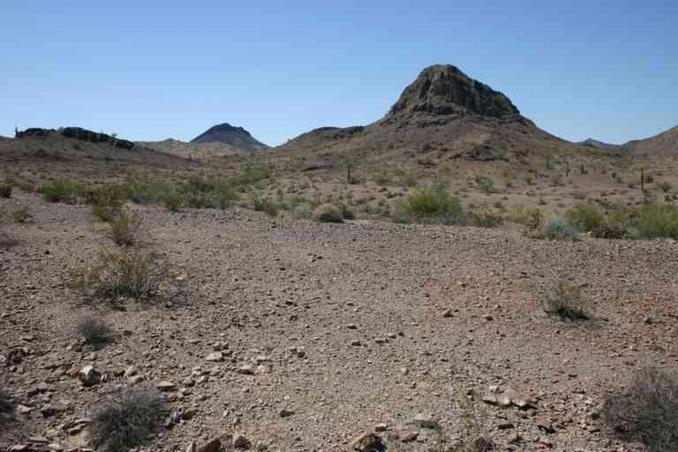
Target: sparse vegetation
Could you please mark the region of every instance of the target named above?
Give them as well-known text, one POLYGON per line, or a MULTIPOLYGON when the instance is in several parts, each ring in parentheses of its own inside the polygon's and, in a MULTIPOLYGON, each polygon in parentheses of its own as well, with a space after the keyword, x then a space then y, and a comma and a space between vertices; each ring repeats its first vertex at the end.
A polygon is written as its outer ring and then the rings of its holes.
POLYGON ((634 216, 632 222, 632 226, 637 234, 638 238, 652 239, 657 238, 667 238, 678 239, 678 207, 666 204, 647 204, 642 206, 634 216))
POLYGON ((119 214, 128 195, 127 191, 122 186, 107 186, 95 190, 92 194, 92 213, 102 221, 109 222, 115 219, 119 214))
POLYGON ((168 411, 166 403, 161 395, 150 391, 126 391, 98 404, 99 408, 93 413, 91 422, 89 426, 89 436, 93 447, 102 452, 122 452, 142 445, 150 439, 155 429, 160 426, 168 411))
POLYGON ((165 208, 170 212, 179 212, 184 204, 184 198, 181 193, 174 189, 170 189, 161 196, 162 203, 165 208))
POLYGON ((579 240, 579 235, 577 230, 564 219, 560 217, 556 217, 548 220, 544 223, 542 230, 544 237, 551 240, 557 240, 574 241, 579 240))
POLYGON ((319 206, 314 210, 313 215, 314 220, 321 222, 338 223, 342 223, 344 219, 342 212, 339 208, 332 204, 327 203, 319 206))
POLYGON ((593 204, 589 202, 579 202, 565 212, 565 218, 569 224, 575 227, 580 231, 585 232, 601 230, 605 223, 605 217, 601 211, 593 204))
POLYGON ((111 342, 113 338, 112 332, 109 326, 102 318, 93 316, 87 316, 80 320, 77 327, 77 331, 84 340, 85 344, 96 349, 100 348, 111 342))
POLYGON ((115 304, 125 298, 129 298, 138 300, 151 298, 159 293, 160 285, 168 276, 167 268, 164 262, 154 252, 138 249, 123 249, 111 251, 104 251, 101 255, 98 265, 78 276, 73 282, 72 287, 84 295, 87 300, 104 300, 115 304))
POLYGON ((292 212, 295 217, 299 219, 307 219, 311 217, 313 213, 312 205, 306 202, 301 203, 297 204, 292 208, 292 212))
POLYGON ((39 191, 47 202, 60 202, 68 204, 75 204, 84 200, 86 196, 86 189, 81 185, 72 181, 63 179, 61 180, 56 180, 40 187, 39 191))
POLYGON ((11 212, 11 216, 14 222, 20 223, 24 223, 30 220, 32 216, 29 211, 27 206, 24 205, 11 212))
POLYGON ((494 181, 490 178, 486 176, 480 176, 476 177, 476 183, 483 193, 488 194, 492 193, 494 190, 494 181))
POLYGON ((132 246, 138 242, 141 225, 141 221, 137 213, 127 210, 123 210, 119 212, 117 216, 110 221, 108 235, 117 245, 124 246, 132 246))
POLYGON ((266 196, 259 195, 258 193, 254 193, 252 196, 253 207, 255 211, 259 211, 263 212, 272 217, 277 216, 279 211, 279 207, 277 203, 266 196))
POLYGON ((488 228, 496 227, 502 224, 504 219, 501 214, 487 207, 481 207, 469 211, 468 216, 471 223, 475 226, 483 227, 488 228))
POLYGON ((417 190, 413 193, 404 201, 396 205, 394 216, 395 220, 399 222, 415 222, 427 224, 433 224, 437 223, 450 225, 453 224, 462 224, 466 221, 460 201, 448 193, 444 186, 439 186, 434 188, 425 188, 417 190))
POLYGON ((487 436, 483 430, 482 423, 478 418, 477 410, 474 406, 472 401, 464 397, 460 397, 459 404, 462 410, 462 417, 465 429, 463 439, 445 450, 447 452, 489 452, 495 450, 495 443, 487 436))
POLYGON ((546 295, 544 303, 544 309, 546 313, 556 316, 563 320, 572 321, 590 320, 590 314, 588 313, 587 304, 583 296, 581 287, 565 281, 561 281, 556 288, 546 295))
POLYGON ((619 393, 612 393, 606 398, 603 408, 603 419, 614 434, 626 440, 640 441, 646 444, 651 452, 668 452, 678 450, 678 376, 673 372, 656 369, 645 369, 634 378, 629 388, 619 393))

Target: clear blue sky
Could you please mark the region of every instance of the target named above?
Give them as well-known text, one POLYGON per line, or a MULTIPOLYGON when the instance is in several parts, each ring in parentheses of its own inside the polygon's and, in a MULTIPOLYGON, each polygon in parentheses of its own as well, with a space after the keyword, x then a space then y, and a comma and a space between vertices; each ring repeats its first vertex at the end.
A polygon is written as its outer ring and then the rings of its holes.
POLYGON ((423 67, 436 63, 453 63, 472 76, 507 94, 524 114, 546 130, 567 139, 579 140, 590 136, 614 143, 649 136, 678 124, 678 0, 522 0, 334 1, 252 0, 246 1, 2 0, 0 15, 0 135, 13 135, 14 127, 77 125, 138 140, 190 139, 221 121, 243 126, 264 142, 275 145, 317 126, 367 124, 380 118, 423 67))

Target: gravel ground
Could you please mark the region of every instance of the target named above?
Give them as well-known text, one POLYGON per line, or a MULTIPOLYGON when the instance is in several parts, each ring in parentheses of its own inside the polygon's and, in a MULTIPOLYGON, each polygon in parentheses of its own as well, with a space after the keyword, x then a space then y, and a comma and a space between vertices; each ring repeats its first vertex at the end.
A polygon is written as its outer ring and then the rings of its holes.
POLYGON ((102 249, 113 246, 87 207, 45 203, 36 196, 20 194, 18 200, 29 205, 33 221, 2 226, 19 243, 0 252, 0 315, 2 364, 0 382, 22 407, 16 421, 0 437, 0 445, 33 444, 28 450, 44 450, 46 442, 67 450, 86 445, 86 430, 65 432, 96 409, 98 401, 126 387, 152 387, 165 380, 177 386, 166 393, 173 411, 184 417, 170 428, 162 428, 146 451, 183 451, 193 441, 199 445, 218 435, 241 434, 252 442, 252 449, 314 451, 349 451, 356 436, 378 429, 392 451, 441 450, 441 442, 452 444, 468 435, 465 420, 475 417, 482 433, 494 441, 498 450, 635 451, 644 448, 610 439, 597 415, 605 394, 628 383, 634 373, 648 366, 678 367, 678 348, 675 303, 677 297, 678 247, 674 241, 621 241, 588 239, 573 243, 531 240, 512 230, 400 225, 377 222, 325 224, 271 217, 248 211, 188 211, 174 214, 152 207, 139 208, 149 244, 167 259, 174 275, 166 297, 149 305, 127 304, 124 311, 103 308, 102 312, 117 334, 114 343, 96 352, 84 348, 74 326, 91 309, 66 287, 73 272, 90 266, 102 249), (543 313, 543 294, 563 280, 583 285, 595 319, 581 324, 565 323, 543 313), (533 408, 499 407, 482 401, 484 396, 512 392, 529 402, 533 408), (106 376, 105 381, 87 388, 71 374, 89 363, 106 376), (55 409, 47 418, 41 412, 46 405, 55 409), (220 350, 223 360, 205 359, 220 350), (122 375, 132 365, 138 375, 122 375))

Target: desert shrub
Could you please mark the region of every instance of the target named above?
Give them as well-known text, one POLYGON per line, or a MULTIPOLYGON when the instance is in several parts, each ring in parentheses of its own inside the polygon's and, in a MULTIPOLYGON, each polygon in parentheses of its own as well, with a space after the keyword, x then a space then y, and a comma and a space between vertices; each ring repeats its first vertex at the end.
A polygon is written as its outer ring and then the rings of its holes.
POLYGON ((301 219, 307 219, 311 217, 313 213, 312 205, 306 202, 301 203, 297 204, 292 208, 292 212, 295 217, 301 219))
POLYGON ((668 452, 678 450, 678 378, 675 373, 656 369, 646 369, 639 373, 632 382, 629 388, 619 393, 609 394, 604 403, 602 412, 604 421, 614 434, 626 440, 640 441, 646 444, 651 452, 668 452))
POLYGON ((490 228, 498 226, 503 222, 504 218, 500 213, 496 212, 489 208, 485 207, 482 207, 469 211, 468 216, 471 223, 475 226, 490 228))
POLYGON ((7 424, 14 420, 14 401, 4 390, 0 389, 0 429, 7 424))
POLYGON ((494 190, 494 181, 490 178, 486 176, 480 176, 476 177, 476 182, 483 193, 488 194, 492 193, 494 190))
POLYGON ((672 184, 668 182, 664 181, 657 184, 657 186, 662 192, 667 193, 672 189, 672 184))
POLYGON ((203 209, 211 208, 215 207, 215 202, 211 193, 207 192, 191 190, 192 191, 187 191, 184 195, 184 202, 186 206, 190 208, 203 209))
POLYGON ((101 452, 122 452, 142 445, 150 439, 155 429, 160 426, 169 411, 166 403, 160 394, 150 391, 126 391, 98 404, 98 407, 91 417, 91 421, 88 427, 91 445, 101 452))
POLYGON ((448 452, 488 452, 496 450, 496 446, 492 440, 487 436, 484 430, 484 419, 479 419, 480 417, 476 409, 471 401, 464 397, 459 398, 459 404, 462 411, 462 418, 464 426, 464 433, 462 439, 458 441, 450 447, 442 449, 448 452))
POLYGON ((40 187, 39 191, 43 196, 44 199, 49 202, 61 202, 69 204, 75 204, 83 200, 86 194, 86 191, 83 186, 69 180, 55 180, 40 187))
POLYGON ((605 216, 595 205, 589 202, 578 202, 571 208, 566 211, 564 216, 568 223, 583 232, 587 232, 601 229, 605 222, 605 216))
POLYGON ((544 213, 538 208, 530 208, 519 207, 511 209, 507 217, 508 221, 526 226, 529 231, 541 231, 544 220, 544 213))
POLYGON ((341 209, 332 204, 327 203, 321 205, 314 210, 313 215, 314 220, 321 222, 336 223, 342 223, 344 220, 341 209))
POLYGON ((184 204, 184 196, 178 191, 172 188, 166 192, 161 195, 161 201, 164 207, 170 212, 177 212, 181 209, 184 204))
POLYGON ((10 198, 12 193, 12 185, 6 182, 2 182, 4 183, 0 183, 0 198, 10 198))
POLYGON ((579 239, 578 231, 566 221, 562 218, 556 217, 545 222, 542 229, 543 235, 545 238, 553 240, 560 240, 575 241, 579 239))
POLYGON ((443 186, 439 186, 435 188, 425 188, 417 190, 413 193, 403 202, 396 205, 395 216, 396 221, 403 222, 417 222, 427 224, 433 224, 437 223, 446 224, 462 224, 466 221, 460 201, 455 197, 451 196, 443 186))
POLYGON ((92 213, 98 218, 103 221, 112 221, 119 213, 128 195, 127 191, 122 186, 107 186, 96 189, 91 195, 92 207, 92 213))
POLYGON ((29 211, 27 206, 24 205, 11 212, 11 216, 13 221, 19 223, 24 223, 33 218, 29 211))
POLYGON ((260 211, 264 212, 270 216, 274 217, 278 215, 279 209, 278 204, 266 196, 261 196, 257 194, 252 195, 253 206, 255 211, 260 211))
POLYGON ((81 319, 77 326, 77 332, 84 339, 85 344, 93 348, 100 348, 112 341, 113 337, 112 331, 106 322, 99 317, 89 316, 81 319))
POLYGON ((590 315, 587 308, 587 303, 584 298, 581 287, 564 281, 560 281, 558 286, 545 296, 544 306, 544 311, 549 314, 556 316, 563 320, 573 321, 586 320, 590 319, 590 315))
POLYGON ((73 282, 72 287, 80 292, 89 300, 103 300, 117 303, 121 298, 148 299, 159 293, 160 285, 167 277, 167 268, 158 255, 150 251, 138 249, 119 249, 121 250, 105 251, 101 254, 99 263, 92 268, 77 276, 73 282))
POLYGON ((652 239, 657 238, 667 238, 678 239, 678 207, 670 205, 658 204, 647 204, 640 208, 632 221, 633 226, 637 232, 638 238, 652 239))
POLYGON ((341 211, 342 216, 344 220, 351 220, 355 219, 355 214, 346 204, 342 203, 340 203, 339 207, 341 211))
POLYGON ((141 227, 141 221, 137 213, 125 210, 121 210, 116 217, 109 222, 109 228, 108 235, 117 245, 124 246, 131 246, 137 243, 141 227))
POLYGON ((252 185, 260 181, 270 178, 271 174, 269 169, 257 163, 252 159, 247 159, 242 163, 240 173, 233 181, 239 185, 252 185))

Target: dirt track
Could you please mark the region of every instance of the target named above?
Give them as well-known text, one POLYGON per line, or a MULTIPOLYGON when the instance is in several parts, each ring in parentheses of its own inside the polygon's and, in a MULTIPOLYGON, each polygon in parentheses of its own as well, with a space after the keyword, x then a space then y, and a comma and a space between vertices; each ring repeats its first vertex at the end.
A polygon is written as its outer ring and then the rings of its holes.
POLYGON ((450 227, 404 226, 379 222, 330 225, 279 218, 274 220, 247 210, 228 211, 204 210, 172 214, 153 207, 140 210, 152 246, 166 257, 180 282, 189 288, 189 301, 103 312, 118 334, 113 344, 95 353, 82 349, 73 328, 87 310, 65 286, 71 272, 90 264, 103 247, 112 246, 86 207, 45 203, 34 195, 20 195, 35 216, 31 223, 2 226, 20 244, 0 253, 0 343, 3 355, 18 347, 28 347, 30 354, 14 368, 2 366, 2 385, 31 411, 23 415, 1 443, 14 444, 36 435, 68 448, 83 441, 83 435, 67 435, 60 426, 86 416, 98 399, 131 383, 120 374, 132 364, 143 378, 138 387, 171 380, 178 388, 170 394, 173 411, 195 411, 193 417, 161 433, 149 450, 183 451, 192 440, 199 443, 218 434, 240 432, 271 450, 346 450, 356 436, 386 422, 384 437, 399 435, 388 450, 428 450, 439 442, 437 432, 413 424, 416 414, 430 415, 437 420, 448 443, 464 435, 460 398, 471 396, 484 430, 504 451, 512 434, 523 438, 512 450, 602 451, 643 449, 609 440, 595 414, 606 391, 626 383, 638 369, 651 365, 678 367, 678 350, 675 305, 678 293, 678 245, 671 241, 623 241, 587 239, 576 243, 529 240, 516 231, 450 227), (547 316, 540 306, 543 292, 563 279, 585 285, 596 319, 578 327, 547 316), (536 409, 499 408, 480 401, 493 385, 513 389, 534 401, 536 409), (90 362, 107 375, 107 382, 87 389, 67 373, 90 362), (228 345, 224 362, 208 362, 205 358, 216 349, 228 345), (57 414, 44 420, 39 411, 46 403, 60 408, 57 414), (41 381, 48 384, 50 390, 28 396, 41 381), (244 364, 252 364, 253 376, 238 372, 244 364), (554 434, 537 427, 545 422, 552 423, 554 434))

